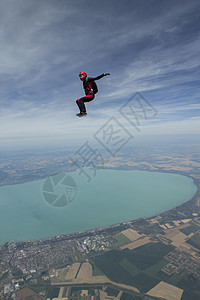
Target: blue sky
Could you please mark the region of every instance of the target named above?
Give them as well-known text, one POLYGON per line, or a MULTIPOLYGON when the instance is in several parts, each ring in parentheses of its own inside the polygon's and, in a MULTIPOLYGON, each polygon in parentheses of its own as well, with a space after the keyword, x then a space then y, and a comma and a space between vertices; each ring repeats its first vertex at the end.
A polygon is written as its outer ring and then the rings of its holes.
POLYGON ((183 135, 181 134, 199 136, 200 130, 200 57, 199 53, 200 45, 200 2, 196 0, 185 1, 153 0, 109 0, 77 1, 67 0, 0 0, 1 7, 0 16, 0 137, 1 145, 11 141, 24 140, 63 139, 69 141, 76 141, 80 139, 88 139, 113 116, 128 130, 133 133, 134 128, 129 121, 120 114, 119 110, 135 93, 139 92, 157 112, 156 116, 149 116, 140 123, 140 131, 134 133, 146 136, 183 135), (99 92, 96 96, 95 100, 87 105, 88 116, 84 118, 76 118, 78 110, 75 101, 83 95, 82 83, 79 79, 78 75, 80 71, 85 71, 90 76, 96 76, 109 71, 111 75, 98 81, 99 92))

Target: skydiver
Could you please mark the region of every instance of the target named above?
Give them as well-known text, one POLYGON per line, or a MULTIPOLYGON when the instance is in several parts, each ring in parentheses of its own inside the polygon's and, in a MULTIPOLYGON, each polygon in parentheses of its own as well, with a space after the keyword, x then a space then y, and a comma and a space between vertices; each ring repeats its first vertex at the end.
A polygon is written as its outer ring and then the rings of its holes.
POLYGON ((95 81, 100 79, 105 76, 110 75, 110 73, 103 73, 103 74, 93 78, 94 77, 87 77, 87 74, 84 72, 80 72, 79 75, 80 80, 83 81, 83 87, 85 91, 85 96, 77 100, 76 101, 77 104, 81 112, 76 115, 80 117, 88 115, 87 114, 86 111, 85 102, 89 102, 93 100, 95 97, 95 95, 98 91, 97 85, 96 85, 95 81))

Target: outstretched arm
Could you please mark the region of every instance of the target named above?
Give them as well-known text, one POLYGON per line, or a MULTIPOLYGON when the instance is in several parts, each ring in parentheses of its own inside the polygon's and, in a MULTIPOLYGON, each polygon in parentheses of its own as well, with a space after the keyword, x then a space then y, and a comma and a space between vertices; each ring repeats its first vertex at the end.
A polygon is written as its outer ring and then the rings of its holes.
POLYGON ((91 77, 87 79, 89 79, 89 81, 93 81, 98 80, 104 77, 105 76, 110 75, 110 73, 104 73, 94 78, 91 77))

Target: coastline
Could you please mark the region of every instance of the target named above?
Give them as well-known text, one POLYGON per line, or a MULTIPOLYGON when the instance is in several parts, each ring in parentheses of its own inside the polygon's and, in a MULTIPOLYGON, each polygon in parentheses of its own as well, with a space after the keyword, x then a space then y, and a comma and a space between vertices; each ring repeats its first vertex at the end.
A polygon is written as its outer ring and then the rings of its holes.
MULTIPOLYGON (((186 174, 179 174, 181 173, 177 171, 171 172, 167 171, 169 172, 154 170, 142 170, 138 168, 127 168, 102 168, 105 169, 113 170, 134 171, 142 171, 147 172, 166 173, 170 173, 172 174, 184 176, 189 178, 193 180, 193 182, 197 189, 193 196, 187 201, 182 204, 168 210, 162 212, 158 214, 147 217, 144 217, 130 220, 121 222, 122 223, 117 223, 101 227, 98 227, 86 230, 69 233, 58 235, 48 236, 44 238, 40 239, 36 239, 23 241, 15 241, 13 242, 19 243, 24 243, 32 241, 39 241, 52 240, 57 237, 62 237, 66 236, 66 237, 70 236, 79 235, 86 235, 91 232, 99 232, 106 229, 108 230, 117 227, 127 224, 131 222, 136 222, 141 219, 146 220, 157 217, 162 215, 169 214, 180 208, 187 206, 190 201, 192 201, 196 202, 199 196, 200 192, 200 186, 198 180, 190 175, 186 174)), ((7 243, 12 242, 14 241, 12 240, 0 245, 1 246, 5 245, 7 243)), ((68 171, 71 172, 73 171, 68 171)))
MULTIPOLYGON (((192 243, 187 243, 189 238, 196 237, 199 233, 200 223, 199 212, 200 206, 197 206, 197 199, 200 199, 200 187, 197 182, 197 190, 191 199, 174 208, 156 215, 145 218, 141 218, 125 222, 70 234, 58 235, 40 240, 35 240, 20 242, 11 241, 6 243, 0 247, 0 254, 2 258, 1 270, 3 275, 0 281, 1 287, 12 279, 16 282, 23 282, 21 288, 28 287, 32 290, 38 292, 51 292, 54 288, 63 291, 68 286, 86 290, 91 284, 93 279, 98 277, 97 275, 107 275, 106 267, 98 269, 98 257, 106 261, 107 254, 114 258, 116 254, 121 254, 125 258, 127 253, 138 253, 139 257, 144 254, 143 249, 147 248, 150 252, 147 261, 151 266, 151 251, 164 251, 163 258, 165 262, 158 266, 154 262, 153 266, 157 267, 158 276, 157 281, 159 284, 160 278, 160 271, 165 277, 164 282, 168 283, 170 287, 179 287, 176 282, 166 280, 170 276, 173 280, 174 272, 170 267, 171 264, 175 264, 177 270, 181 273, 186 271, 189 277, 191 270, 193 275, 198 277, 196 270, 198 268, 199 254, 198 250, 200 245, 192 243), (74 280, 66 283, 62 276, 67 272, 68 276, 71 270, 79 262, 79 268, 74 280), (77 275, 82 278, 80 274, 85 271, 86 263, 90 268, 92 275, 88 277, 88 281, 78 281, 77 275), (184 256, 186 264, 186 270, 181 262, 184 256), (123 238, 128 232, 127 239, 123 238), (126 251, 126 248, 133 251, 126 251), (183 240, 179 240, 180 235, 183 240), (12 274, 11 279, 8 274, 12 274)), ((122 277, 119 285, 112 273, 113 287, 120 289, 121 293, 124 291, 129 293, 134 292, 133 287, 137 288, 136 295, 141 294, 141 286, 136 283, 131 284, 122 277), (120 283, 127 285, 125 291, 120 283)), ((147 281, 146 293, 152 286, 152 280, 155 274, 151 274, 147 281)), ((120 266, 122 262, 117 260, 115 263, 120 266)), ((139 268, 139 274, 143 274, 143 269, 139 268)), ((134 279, 138 275, 134 273, 132 277, 134 279)), ((93 286, 97 288, 97 280, 93 286)), ((194 289, 191 284, 191 291, 194 289)), ((112 268, 112 264, 107 268, 112 268)))

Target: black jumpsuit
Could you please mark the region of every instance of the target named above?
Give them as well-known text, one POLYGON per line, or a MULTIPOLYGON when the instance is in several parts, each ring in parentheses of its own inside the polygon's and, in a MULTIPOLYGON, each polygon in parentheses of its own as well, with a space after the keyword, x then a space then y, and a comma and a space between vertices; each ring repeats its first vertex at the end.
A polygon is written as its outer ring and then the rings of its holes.
POLYGON ((95 97, 95 95, 92 88, 92 82, 96 80, 98 80, 105 76, 105 74, 102 74, 94 78, 92 77, 86 77, 83 81, 83 87, 85 91, 85 96, 77 100, 76 101, 77 104, 80 110, 80 113, 86 113, 86 108, 84 102, 88 102, 92 101, 95 97))

